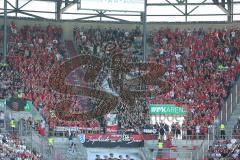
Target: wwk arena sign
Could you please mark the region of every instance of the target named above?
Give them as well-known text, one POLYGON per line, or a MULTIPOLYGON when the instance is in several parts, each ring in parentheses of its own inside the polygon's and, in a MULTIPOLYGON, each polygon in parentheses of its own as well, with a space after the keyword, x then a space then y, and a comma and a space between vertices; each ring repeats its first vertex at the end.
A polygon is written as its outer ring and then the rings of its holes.
POLYGON ((173 104, 150 104, 149 107, 149 113, 153 115, 185 115, 186 113, 182 107, 179 107, 173 104))

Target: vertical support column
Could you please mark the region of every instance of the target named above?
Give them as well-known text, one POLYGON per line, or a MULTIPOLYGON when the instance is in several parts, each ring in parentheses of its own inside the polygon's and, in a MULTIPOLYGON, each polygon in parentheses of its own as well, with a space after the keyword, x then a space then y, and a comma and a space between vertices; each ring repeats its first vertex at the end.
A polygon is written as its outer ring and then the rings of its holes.
POLYGON ((143 57, 144 55, 143 60, 145 62, 146 62, 147 54, 147 27, 146 23, 147 19, 147 0, 144 0, 144 10, 142 22, 143 24, 143 44, 144 50, 143 57))
POLYGON ((5 115, 4 120, 4 128, 6 132, 7 130, 7 115, 6 117, 7 113, 7 108, 5 107, 7 107, 6 103, 6 99, 5 98, 4 105, 4 117, 5 115))
POLYGON ((227 0, 228 12, 228 22, 232 22, 233 20, 233 2, 232 4, 233 0, 227 0))
POLYGON ((4 0, 4 42, 3 46, 4 44, 3 57, 3 63, 6 63, 7 49, 7 0, 4 0))
POLYGON ((225 115, 226 113, 225 121, 222 123, 226 123, 227 122, 228 114, 228 104, 226 100, 225 105, 225 115))
POLYGON ((215 141, 215 128, 214 124, 212 129, 213 137, 213 141, 215 141))
POLYGON ((185 1, 185 22, 189 21, 188 20, 187 17, 188 19, 188 14, 187 5, 188 1, 186 0, 185 1))
POLYGON ((100 17, 100 21, 102 22, 102 17, 103 13, 104 12, 100 11, 98 12, 100 17))
POLYGON ((59 22, 61 19, 61 7, 62 1, 58 0, 55 2, 56 13, 55 15, 55 19, 59 22))
POLYGON ((230 97, 231 99, 231 114, 233 111, 233 95, 232 92, 230 96, 232 97, 230 97))
POLYGON ((238 103, 238 81, 235 86, 236 94, 236 106, 238 103))
POLYGON ((18 12, 18 8, 19 0, 16 0, 16 5, 15 6, 17 11, 16 11, 15 15, 17 18, 18 12))
POLYGON ((222 110, 224 109, 221 109, 221 112, 220 123, 221 124, 223 120, 223 111, 222 110))

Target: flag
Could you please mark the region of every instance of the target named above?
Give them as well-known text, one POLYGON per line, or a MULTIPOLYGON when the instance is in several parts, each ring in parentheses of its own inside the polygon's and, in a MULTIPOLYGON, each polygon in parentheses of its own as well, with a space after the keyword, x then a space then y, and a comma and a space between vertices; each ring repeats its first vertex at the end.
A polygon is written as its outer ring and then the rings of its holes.
POLYGON ((85 143, 85 134, 80 134, 79 137, 79 139, 82 144, 85 143))

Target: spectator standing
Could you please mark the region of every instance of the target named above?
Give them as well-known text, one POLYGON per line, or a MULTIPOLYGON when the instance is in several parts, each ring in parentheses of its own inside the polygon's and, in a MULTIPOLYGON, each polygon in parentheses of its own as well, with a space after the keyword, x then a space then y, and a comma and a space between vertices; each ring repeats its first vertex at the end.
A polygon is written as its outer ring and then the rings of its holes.
POLYGON ((225 126, 222 122, 220 125, 220 132, 221 138, 225 139, 225 126))
POLYGON ((3 128, 4 126, 5 115, 3 111, 0 111, 0 128, 3 128))
POLYGON ((96 156, 95 160, 101 160, 100 155, 96 155, 96 156))
POLYGON ((69 136, 69 146, 72 146, 73 144, 73 133, 71 132, 69 136))
POLYGON ((176 137, 176 125, 173 123, 172 122, 171 129, 171 130, 173 137, 176 137))
POLYGON ((164 123, 164 129, 167 136, 169 132, 169 128, 168 124, 164 123))
POLYGON ((48 143, 50 154, 54 152, 53 151, 54 139, 52 137, 48 137, 48 143))
POLYGON ((10 126, 12 134, 13 133, 15 133, 16 125, 16 121, 13 117, 10 122, 10 126))
POLYGON ((195 128, 196 135, 197 137, 195 138, 199 139, 200 131, 201 126, 199 125, 198 124, 195 128))
POLYGON ((41 120, 40 127, 40 134, 41 136, 45 136, 45 127, 46 125, 44 120, 41 120))
POLYGON ((160 139, 163 139, 164 137, 165 132, 164 127, 164 126, 161 122, 160 126, 160 130, 159 131, 160 135, 160 139))
POLYGON ((177 122, 176 127, 176 138, 178 138, 181 134, 181 128, 179 124, 177 122))

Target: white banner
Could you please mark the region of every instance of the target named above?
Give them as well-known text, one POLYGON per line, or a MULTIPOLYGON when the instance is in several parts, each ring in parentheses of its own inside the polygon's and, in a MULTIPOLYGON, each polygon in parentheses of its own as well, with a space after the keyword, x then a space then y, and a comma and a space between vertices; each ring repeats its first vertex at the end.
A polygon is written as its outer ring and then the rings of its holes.
POLYGON ((6 99, 0 99, 0 109, 4 109, 6 104, 6 99))
POLYGON ((76 127, 72 127, 60 126, 56 126, 54 130, 57 132, 68 132, 70 129, 71 132, 75 132, 83 130, 88 130, 89 131, 90 130, 95 131, 100 130, 100 127, 90 128, 76 127))
POLYGON ((113 126, 118 125, 117 116, 117 114, 107 114, 106 116, 106 120, 107 126, 113 126))

